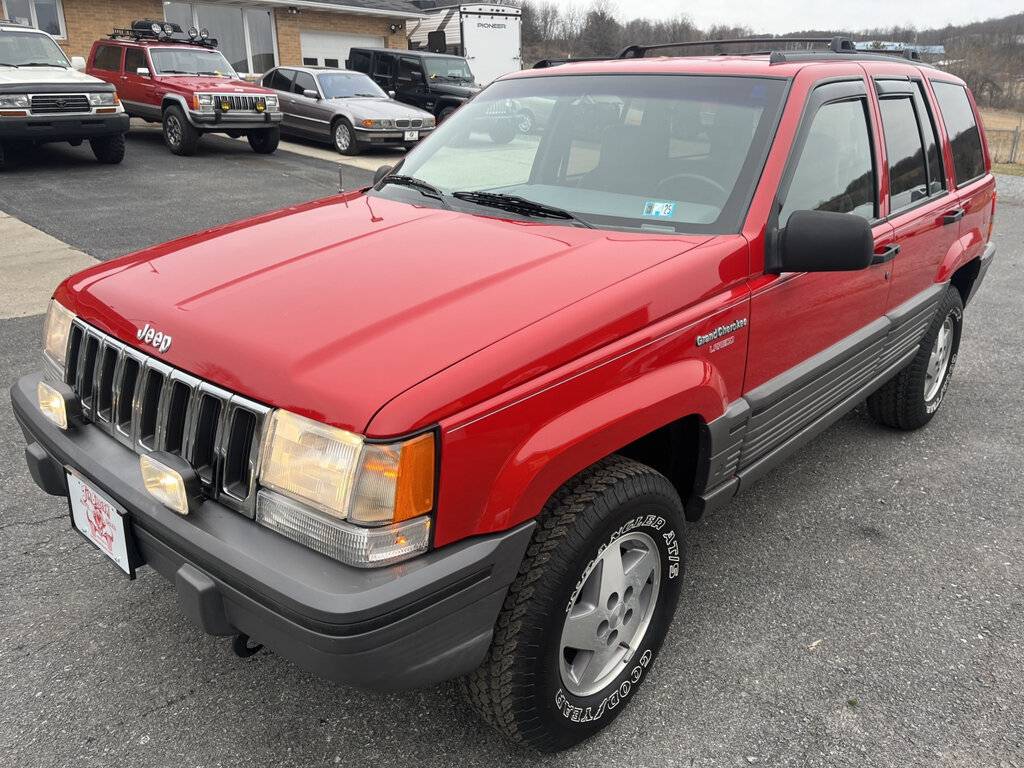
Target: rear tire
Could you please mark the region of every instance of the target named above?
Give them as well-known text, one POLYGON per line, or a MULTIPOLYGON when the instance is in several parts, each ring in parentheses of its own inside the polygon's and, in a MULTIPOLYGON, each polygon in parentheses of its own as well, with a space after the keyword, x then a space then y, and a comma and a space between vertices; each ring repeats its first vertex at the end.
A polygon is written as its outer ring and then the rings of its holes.
POLYGON ((962 330, 963 304, 959 291, 950 285, 943 297, 932 323, 922 340, 918 352, 908 365, 867 399, 868 412, 876 422, 900 430, 914 430, 922 427, 930 421, 941 405, 949 385, 957 359, 962 330))
POLYGON ((259 154, 267 155, 272 154, 277 150, 280 142, 280 128, 274 127, 275 128, 249 132, 247 136, 248 141, 253 151, 259 154))
POLYGON ((165 111, 163 117, 163 135, 165 143, 172 153, 181 156, 191 156, 195 154, 201 135, 199 131, 188 121, 182 109, 176 105, 171 105, 165 111))
POLYGON ((678 601, 682 578, 684 521, 682 504, 671 482, 651 468, 620 456, 612 456, 595 464, 565 484, 544 507, 532 541, 499 615, 492 644, 482 666, 461 681, 462 693, 481 717, 511 740, 544 752, 562 750, 585 740, 611 723, 646 677, 669 628, 678 601))
POLYGON ((90 139, 90 146, 94 155, 99 162, 105 164, 118 164, 122 162, 124 158, 126 149, 126 141, 124 133, 112 136, 100 137, 90 139))

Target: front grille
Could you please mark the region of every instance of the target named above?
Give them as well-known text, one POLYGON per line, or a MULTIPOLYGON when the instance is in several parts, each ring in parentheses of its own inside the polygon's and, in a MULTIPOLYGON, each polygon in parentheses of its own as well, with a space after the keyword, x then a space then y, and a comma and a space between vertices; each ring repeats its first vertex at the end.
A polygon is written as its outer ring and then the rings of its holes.
POLYGON ((270 409, 168 365, 76 320, 69 339, 66 381, 79 396, 84 417, 139 454, 165 450, 186 460, 196 471, 208 496, 250 516, 254 514, 256 477, 262 433, 270 409))
POLYGON ((422 119, 398 119, 396 122, 396 128, 418 128, 422 126, 422 119))
POLYGON ((50 95, 32 95, 30 101, 31 114, 53 114, 76 113, 91 113, 91 107, 87 96, 83 94, 54 94, 50 95))
POLYGON ((266 107, 265 97, 222 94, 214 94, 215 106, 218 110, 223 110, 222 104, 228 103, 230 112, 257 112, 257 103, 262 105, 260 112, 264 112, 266 107))

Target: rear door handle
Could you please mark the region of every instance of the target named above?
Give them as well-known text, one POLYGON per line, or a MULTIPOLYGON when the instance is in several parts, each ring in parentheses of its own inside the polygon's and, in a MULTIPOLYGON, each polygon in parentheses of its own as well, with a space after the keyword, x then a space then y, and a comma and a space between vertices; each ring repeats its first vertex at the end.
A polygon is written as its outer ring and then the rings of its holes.
POLYGON ((947 212, 943 216, 943 224, 947 225, 955 223, 959 221, 964 217, 965 213, 964 208, 958 208, 947 212))
POLYGON ((899 244, 895 243, 891 243, 884 248, 881 252, 876 252, 873 257, 871 264, 873 266, 891 262, 900 252, 901 248, 899 244))

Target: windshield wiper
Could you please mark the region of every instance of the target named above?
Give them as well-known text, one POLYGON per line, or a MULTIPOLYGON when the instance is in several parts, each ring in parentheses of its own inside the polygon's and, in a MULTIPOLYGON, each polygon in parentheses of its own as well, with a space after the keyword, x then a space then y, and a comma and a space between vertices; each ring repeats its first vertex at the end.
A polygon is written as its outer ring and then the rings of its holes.
POLYGON ((483 206, 491 207, 528 216, 560 219, 573 222, 587 228, 594 228, 594 225, 563 209, 530 200, 514 195, 489 192, 456 191, 451 194, 455 198, 483 206))
POLYGON ((447 206, 443 192, 427 182, 412 176, 391 173, 379 181, 376 187, 378 189, 389 184, 393 184, 410 187, 415 189, 425 196, 439 200, 447 206))
POLYGON ((189 75, 193 75, 197 73, 195 73, 174 69, 165 69, 161 70, 159 74, 168 74, 189 75))
POLYGON ((29 62, 16 65, 8 65, 6 66, 23 67, 53 67, 68 68, 64 64, 49 62, 29 62))
POLYGON ((2 62, 0 62, 0 66, 2 66, 14 68, 19 68, 20 65, 12 63, 2 62))
POLYGON ((209 76, 228 77, 230 76, 220 72, 212 71, 202 71, 194 74, 201 76, 209 76))

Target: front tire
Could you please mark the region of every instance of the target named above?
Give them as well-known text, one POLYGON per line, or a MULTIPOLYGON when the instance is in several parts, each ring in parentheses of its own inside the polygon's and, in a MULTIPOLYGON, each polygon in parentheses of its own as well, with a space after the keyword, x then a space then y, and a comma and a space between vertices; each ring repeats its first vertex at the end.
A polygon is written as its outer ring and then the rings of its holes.
POLYGON ((680 591, 683 567, 684 516, 681 500, 669 481, 651 468, 623 457, 612 456, 592 466, 565 484, 545 506, 527 554, 508 593, 485 662, 461 682, 464 695, 482 718, 510 739, 545 753, 575 746, 610 724, 644 681, 671 624, 680 591))
POLYGON ((274 128, 248 132, 247 139, 253 151, 259 154, 267 155, 272 154, 277 150, 280 142, 280 128, 276 127, 274 128))
POLYGON ((346 119, 342 118, 335 123, 332 129, 332 136, 334 145, 337 151, 343 155, 352 156, 360 154, 361 149, 357 141, 355 132, 350 122, 346 119))
POLYGON ((181 156, 193 156, 197 149, 201 134, 187 119, 182 109, 178 106, 172 105, 165 110, 163 118, 163 136, 166 145, 173 154, 181 156))
POLYGON ((107 164, 118 164, 122 162, 124 158, 126 149, 126 140, 124 134, 118 134, 113 136, 99 137, 90 139, 90 146, 95 157, 100 163, 107 164))
POLYGON ((949 386, 957 359, 961 336, 963 317, 963 304, 959 291, 950 285, 943 297, 932 323, 922 339, 918 352, 908 365, 867 399, 868 413, 878 423, 900 430, 915 430, 927 424, 938 410, 949 386))

